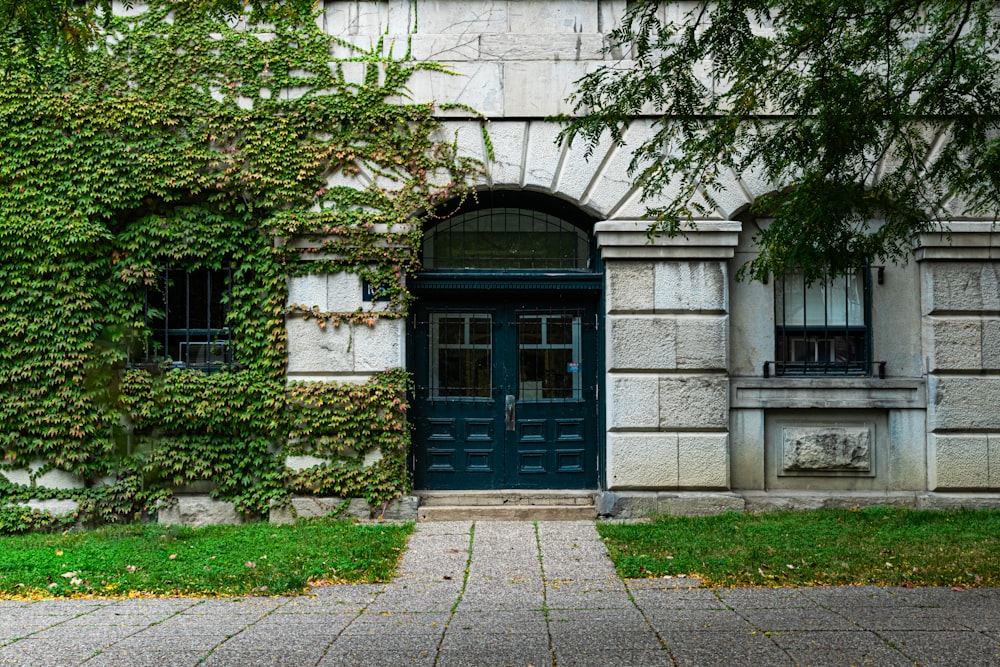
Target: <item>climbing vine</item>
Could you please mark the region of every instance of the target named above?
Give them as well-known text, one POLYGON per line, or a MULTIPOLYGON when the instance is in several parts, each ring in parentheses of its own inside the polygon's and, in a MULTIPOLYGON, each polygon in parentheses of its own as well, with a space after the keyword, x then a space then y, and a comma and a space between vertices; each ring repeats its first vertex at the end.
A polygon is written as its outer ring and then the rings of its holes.
POLYGON ((405 372, 387 371, 364 385, 285 382, 287 317, 306 317, 321 327, 376 326, 378 319, 403 317, 410 302, 402 277, 415 268, 422 221, 439 203, 464 196, 480 164, 462 156, 443 131, 434 104, 407 102, 407 84, 419 70, 448 75, 439 64, 413 61, 406 45, 380 41, 367 50, 322 32, 309 2, 256 3, 241 16, 220 14, 189 1, 150 0, 143 12, 109 18, 101 46, 72 61, 7 46, 10 57, 0 63, 0 313, 0 472, 29 470, 28 483, 0 480, 6 503, 0 527, 62 525, 20 505, 30 499, 71 498, 80 504, 76 518, 104 521, 140 519, 168 499, 174 487, 201 481, 246 513, 263 515, 293 492, 333 493, 382 503, 406 490, 405 372), (226 307, 237 366, 217 373, 134 364, 149 340, 144 301, 165 265, 191 270, 232 267, 232 289, 226 307), (288 301, 288 278, 310 273, 358 273, 382 299, 377 308, 340 313, 288 301), (80 489, 47 489, 37 481, 54 469, 84 480, 80 489), (327 462, 295 472, 283 463, 289 454, 310 454, 327 462))

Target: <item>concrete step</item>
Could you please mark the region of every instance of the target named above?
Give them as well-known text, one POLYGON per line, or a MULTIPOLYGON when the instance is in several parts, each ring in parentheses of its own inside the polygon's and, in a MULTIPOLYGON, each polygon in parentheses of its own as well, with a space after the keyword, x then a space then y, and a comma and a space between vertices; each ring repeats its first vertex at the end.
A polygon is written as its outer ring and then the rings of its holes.
POLYGON ((567 521, 594 520, 597 515, 594 505, 576 505, 566 504, 550 505, 534 504, 530 505, 520 504, 498 505, 480 504, 478 505, 431 505, 418 507, 417 516, 419 521, 466 521, 470 520, 529 521, 567 521))
POLYGON ((420 499, 420 507, 443 506, 593 506, 595 491, 542 490, 536 491, 504 490, 490 490, 488 491, 419 491, 415 493, 420 499))

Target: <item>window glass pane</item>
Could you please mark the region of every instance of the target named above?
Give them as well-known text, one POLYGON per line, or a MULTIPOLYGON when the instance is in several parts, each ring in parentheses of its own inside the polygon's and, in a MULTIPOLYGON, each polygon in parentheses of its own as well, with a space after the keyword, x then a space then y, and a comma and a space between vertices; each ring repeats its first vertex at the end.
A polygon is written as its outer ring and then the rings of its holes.
MULTIPOLYGON (((187 274, 188 287, 187 302, 178 305, 185 314, 187 319, 186 328, 194 330, 205 330, 209 328, 211 301, 211 296, 209 292, 209 271, 199 270, 187 274)), ((206 332, 200 332, 200 337, 204 338, 206 332)))
POLYGON ((848 276, 842 276, 832 279, 828 304, 828 322, 832 325, 841 325, 864 326, 864 303, 863 280, 860 274, 853 274, 848 276))
POLYGON ((870 374, 871 356, 868 340, 869 315, 867 311, 865 282, 868 272, 861 270, 853 274, 819 281, 807 286, 801 271, 789 271, 784 278, 777 281, 775 289, 776 371, 780 374, 822 374, 831 373, 870 374))
POLYGON ((441 344, 462 344, 466 342, 465 337, 465 327, 466 319, 463 317, 442 317, 437 318, 437 336, 441 344))
POLYGON ((546 315, 519 315, 518 320, 518 399, 523 400, 582 400, 580 344, 581 321, 579 316, 558 314, 546 315))
POLYGON ((167 361, 180 366, 208 369, 232 363, 232 349, 230 343, 230 333, 225 321, 230 288, 229 269, 215 270, 202 269, 191 271, 175 268, 165 268, 156 287, 150 288, 146 293, 147 324, 151 333, 145 356, 146 361, 167 361))
POLYGON ((423 263, 426 268, 519 269, 557 268, 570 269, 586 269, 589 258, 589 239, 587 233, 567 221, 548 214, 527 209, 498 207, 473 211, 458 215, 437 225, 428 231, 423 250, 423 263))
POLYGON ((492 319, 489 314, 458 314, 432 313, 431 318, 431 396, 435 398, 461 397, 470 398, 491 398, 492 392, 492 319))
POLYGON ((471 397, 488 398, 490 394, 490 364, 491 352, 487 349, 453 349, 443 348, 438 350, 435 369, 438 384, 434 395, 440 397, 471 397))
POLYGON ((519 318, 518 334, 519 344, 537 344, 539 345, 543 343, 543 321, 541 317, 531 316, 519 318))
POLYGON ((550 344, 572 344, 573 340, 573 317, 568 316, 549 317, 546 321, 546 342, 550 344))
POLYGON ((788 273, 780 283, 784 287, 776 294, 776 312, 779 318, 783 315, 785 324, 789 326, 817 326, 840 325, 864 326, 864 302, 863 279, 860 273, 815 282, 807 287, 801 270, 788 273))
POLYGON ((491 327, 491 321, 489 317, 473 317, 469 323, 469 343, 476 345, 491 345, 491 338, 492 334, 491 327))

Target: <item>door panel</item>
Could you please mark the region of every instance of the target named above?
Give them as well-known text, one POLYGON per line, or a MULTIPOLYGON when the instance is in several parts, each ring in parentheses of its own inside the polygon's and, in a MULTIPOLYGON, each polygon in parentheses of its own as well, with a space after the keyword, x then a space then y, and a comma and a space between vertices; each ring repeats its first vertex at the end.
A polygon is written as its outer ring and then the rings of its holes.
POLYGON ((418 488, 435 489, 566 488, 596 488, 597 476, 597 420, 596 387, 598 372, 596 310, 591 297, 526 300, 500 295, 490 304, 456 303, 453 297, 448 305, 421 304, 413 321, 413 366, 415 381, 413 408, 415 481, 418 488))

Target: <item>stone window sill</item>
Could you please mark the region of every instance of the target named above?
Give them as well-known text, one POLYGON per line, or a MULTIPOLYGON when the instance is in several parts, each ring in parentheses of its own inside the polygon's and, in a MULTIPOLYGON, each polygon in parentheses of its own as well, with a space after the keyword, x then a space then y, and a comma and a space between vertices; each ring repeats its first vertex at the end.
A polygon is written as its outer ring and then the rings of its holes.
POLYGON ((804 377, 785 377, 766 378, 732 378, 730 385, 730 406, 736 409, 760 408, 771 409, 819 408, 854 409, 921 409, 926 407, 925 383, 921 378, 903 379, 804 377))

